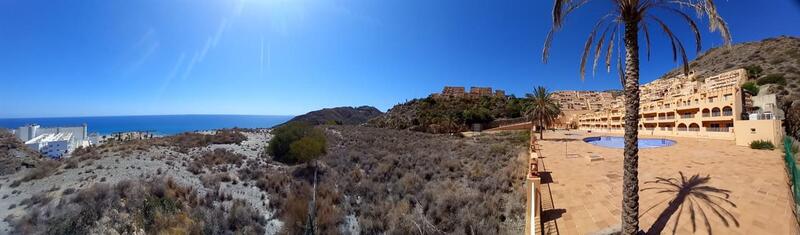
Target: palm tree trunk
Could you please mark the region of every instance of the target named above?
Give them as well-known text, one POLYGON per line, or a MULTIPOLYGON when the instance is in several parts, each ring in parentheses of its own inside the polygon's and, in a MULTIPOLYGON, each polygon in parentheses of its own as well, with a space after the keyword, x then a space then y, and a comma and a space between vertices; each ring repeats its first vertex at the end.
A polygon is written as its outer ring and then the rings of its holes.
POLYGON ((540 140, 543 140, 543 134, 544 130, 543 121, 541 120, 539 120, 540 132, 540 140))
POLYGON ((624 152, 623 197, 622 230, 622 234, 635 234, 639 232, 639 205, 638 164, 638 139, 639 97, 639 66, 638 27, 639 19, 635 20, 627 20, 625 24, 624 42, 625 44, 625 68, 624 87, 626 112, 625 117, 624 152))

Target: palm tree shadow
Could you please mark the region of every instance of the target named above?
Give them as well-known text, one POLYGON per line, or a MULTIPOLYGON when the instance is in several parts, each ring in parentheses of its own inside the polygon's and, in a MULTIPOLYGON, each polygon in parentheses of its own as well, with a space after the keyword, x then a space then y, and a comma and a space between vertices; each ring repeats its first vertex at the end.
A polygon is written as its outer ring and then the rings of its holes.
POLYGON ((669 178, 657 177, 652 181, 646 181, 644 185, 653 185, 649 187, 645 186, 641 191, 655 190, 659 194, 674 194, 674 198, 668 202, 665 200, 655 204, 641 214, 645 214, 650 210, 663 203, 668 203, 667 208, 659 214, 657 219, 647 232, 646 234, 661 234, 667 225, 669 220, 673 215, 677 215, 672 226, 672 234, 676 233, 678 223, 684 210, 688 210, 692 225, 692 232, 697 231, 697 222, 702 222, 708 234, 712 234, 710 222, 705 210, 709 210, 720 219, 727 228, 732 224, 739 228, 739 222, 735 217, 726 207, 737 207, 735 203, 731 202, 729 198, 731 191, 718 188, 708 185, 710 178, 709 176, 702 177, 696 174, 688 178, 681 172, 679 172, 680 178, 669 178))

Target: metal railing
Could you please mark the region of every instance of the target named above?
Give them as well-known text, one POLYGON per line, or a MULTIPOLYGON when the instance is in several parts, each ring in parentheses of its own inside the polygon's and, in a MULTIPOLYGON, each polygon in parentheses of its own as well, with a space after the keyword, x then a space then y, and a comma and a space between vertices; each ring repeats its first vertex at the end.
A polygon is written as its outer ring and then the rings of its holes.
POLYGON ((696 116, 693 114, 683 114, 682 113, 681 118, 686 119, 694 118, 696 116))
POLYGON ((730 132, 730 128, 728 127, 707 127, 706 130, 708 132, 730 132))
POLYGON ((793 196, 794 206, 793 210, 796 216, 800 208, 800 171, 797 167, 797 161, 796 157, 792 151, 793 140, 788 136, 784 138, 784 150, 785 154, 784 159, 791 186, 790 186, 793 196))

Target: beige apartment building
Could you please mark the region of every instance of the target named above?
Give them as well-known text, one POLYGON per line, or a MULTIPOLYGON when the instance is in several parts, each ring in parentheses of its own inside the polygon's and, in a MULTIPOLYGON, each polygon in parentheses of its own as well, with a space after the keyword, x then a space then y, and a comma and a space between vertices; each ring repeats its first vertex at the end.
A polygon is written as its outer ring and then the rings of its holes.
MULTIPOLYGON (((755 140, 768 140, 778 144, 782 135, 781 122, 775 115, 752 115, 743 109, 743 96, 740 86, 748 79, 745 69, 737 69, 703 79, 695 79, 693 75, 676 77, 671 79, 660 79, 642 86, 641 91, 640 113, 638 126, 640 135, 688 137, 733 140, 740 145, 746 145, 755 140)), ((624 133, 624 102, 621 100, 606 108, 579 116, 579 129, 611 133, 624 133)))

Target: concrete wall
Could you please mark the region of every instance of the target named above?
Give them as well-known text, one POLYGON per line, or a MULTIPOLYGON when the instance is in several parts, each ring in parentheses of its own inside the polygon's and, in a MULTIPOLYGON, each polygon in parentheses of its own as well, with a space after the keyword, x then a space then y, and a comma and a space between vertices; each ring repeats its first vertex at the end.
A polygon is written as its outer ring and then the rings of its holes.
POLYGON ((736 144, 742 146, 748 146, 752 141, 759 140, 765 140, 770 141, 777 146, 780 144, 783 136, 783 132, 781 127, 782 121, 780 120, 735 120, 735 128, 736 144))

